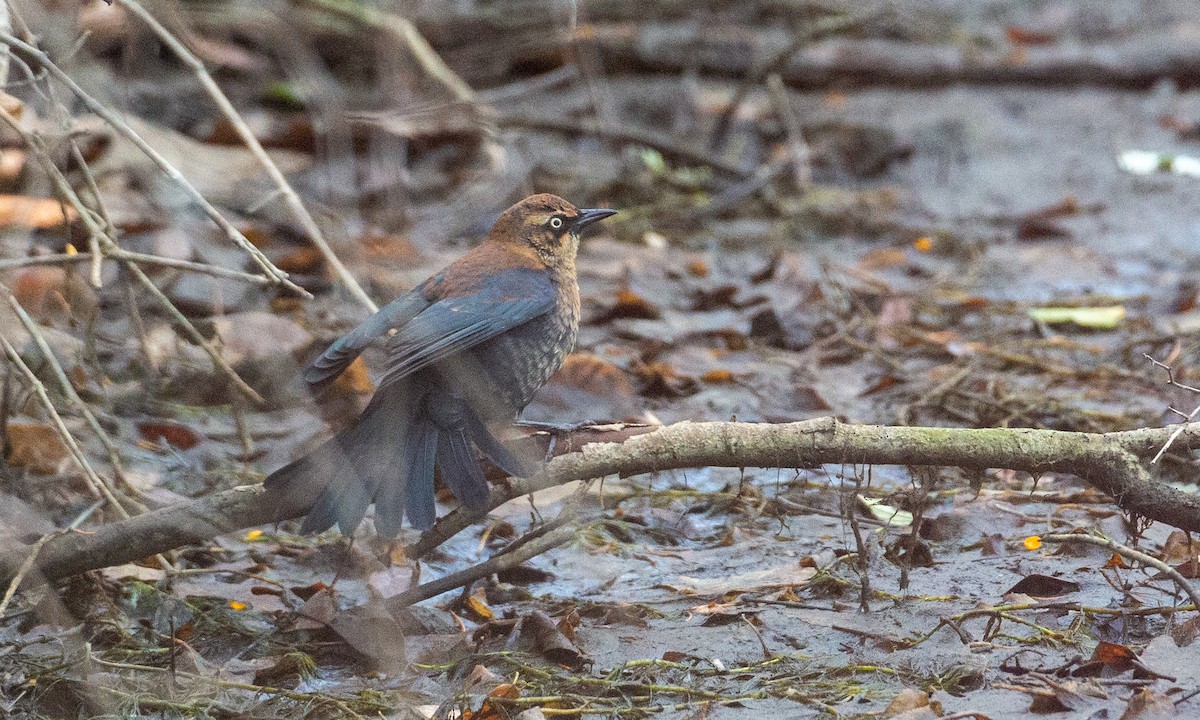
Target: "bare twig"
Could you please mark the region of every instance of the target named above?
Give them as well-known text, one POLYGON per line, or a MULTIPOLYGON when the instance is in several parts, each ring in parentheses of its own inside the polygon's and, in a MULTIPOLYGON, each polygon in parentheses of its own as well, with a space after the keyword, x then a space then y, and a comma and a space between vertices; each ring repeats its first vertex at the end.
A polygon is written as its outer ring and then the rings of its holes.
POLYGON ((610 142, 639 145, 659 151, 666 157, 691 165, 711 168, 719 174, 739 181, 747 179, 752 174, 739 167, 703 151, 686 146, 656 132, 632 127, 611 127, 588 121, 578 121, 555 116, 529 116, 512 114, 499 116, 496 123, 500 126, 589 136, 610 142))
POLYGON ((142 494, 129 483, 125 475, 116 444, 108 434, 75 389, 39 327, 28 314, 7 286, 0 284, 0 290, 6 297, 9 304, 37 346, 42 356, 55 376, 63 393, 72 405, 85 419, 94 434, 104 447, 115 477, 132 493, 142 494))
POLYGON ((1177 570, 1166 563, 1151 556, 1106 538, 1085 534, 1068 533, 1068 534, 1041 535, 1041 541, 1060 544, 1065 543, 1083 543, 1102 547, 1129 559, 1147 566, 1155 568, 1172 579, 1191 600, 1194 607, 1200 608, 1200 594, 1186 578, 1177 570))
POLYGON ((86 92, 42 50, 8 33, 0 32, 0 44, 19 49, 72 91, 86 107, 128 139, 153 161, 161 170, 185 191, 194 203, 200 207, 231 241, 249 255, 265 273, 277 282, 303 297, 311 297, 311 294, 291 281, 286 273, 279 269, 213 206, 165 157, 149 144, 122 118, 86 92))
MULTIPOLYGON (((98 223, 91 210, 84 204, 58 167, 54 163, 39 136, 23 128, 12 114, 0 107, 0 119, 20 135, 43 167, 59 192, 66 201, 79 212, 80 218, 92 236, 100 238, 100 245, 106 249, 113 248, 118 249, 117 244, 98 223)), ((224 359, 220 353, 157 287, 133 261, 125 260, 126 267, 163 307, 185 333, 208 354, 218 371, 226 375, 237 389, 258 405, 264 404, 262 397, 242 379, 224 359)))
POLYGON ((785 130, 788 143, 789 158, 792 166, 793 182, 797 191, 802 194, 811 189, 813 179, 812 174, 810 149, 804 137, 802 124, 793 107, 782 80, 778 74, 771 74, 767 79, 767 86, 774 108, 785 130))
POLYGON ((493 574, 516 566, 532 558, 567 542, 575 535, 573 527, 560 527, 524 545, 511 553, 494 556, 485 562, 410 589, 388 599, 388 608, 401 608, 458 588, 493 574))
POLYGON ((116 0, 117 4, 125 8, 140 19, 190 68, 205 91, 217 106, 249 150, 264 168, 298 221, 313 244, 359 303, 373 313, 379 309, 337 256, 303 202, 207 70, 202 61, 140 4, 135 0, 116 0))
MULTIPOLYGON (((119 248, 102 249, 99 258, 120 261, 127 261, 168 268, 259 285, 275 284, 273 280, 265 276, 197 262, 129 251, 119 248)), ((33 266, 61 265, 94 262, 97 256, 89 253, 58 253, 0 260, 0 271, 33 266)))
MULTIPOLYGON (((1197 405, 1191 412, 1186 414, 1175 410, 1183 418, 1183 422, 1178 424, 1172 433, 1163 444, 1158 452, 1149 463, 1156 464, 1176 441, 1187 425, 1193 421, 1200 412, 1200 405, 1197 405)), ((1143 353, 1143 357, 1151 362, 1154 366, 1162 369, 1167 373, 1167 384, 1195 394, 1200 394, 1200 389, 1178 382, 1175 378, 1172 366, 1159 361, 1147 354, 1143 353)))

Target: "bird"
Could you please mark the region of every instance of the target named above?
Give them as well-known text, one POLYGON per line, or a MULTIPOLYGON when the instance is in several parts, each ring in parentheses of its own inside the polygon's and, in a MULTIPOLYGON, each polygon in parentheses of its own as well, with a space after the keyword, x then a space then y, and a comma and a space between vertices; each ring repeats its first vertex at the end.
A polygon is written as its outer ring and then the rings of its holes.
POLYGON ((302 535, 338 527, 343 534, 353 534, 373 502, 376 534, 389 538, 399 535, 405 517, 418 531, 430 528, 436 519, 434 496, 435 470, 465 508, 479 513, 488 510, 489 490, 476 450, 511 477, 527 477, 532 470, 494 435, 504 422, 512 423, 575 346, 580 313, 576 260, 581 230, 617 212, 611 209, 580 209, 555 194, 535 194, 515 203, 499 216, 484 241, 457 260, 385 306, 336 341, 306 367, 301 376, 315 393, 330 385, 373 341, 386 338, 387 361, 375 393, 360 416, 318 448, 270 474, 264 481, 270 502, 307 504, 314 497, 301 528, 302 535))

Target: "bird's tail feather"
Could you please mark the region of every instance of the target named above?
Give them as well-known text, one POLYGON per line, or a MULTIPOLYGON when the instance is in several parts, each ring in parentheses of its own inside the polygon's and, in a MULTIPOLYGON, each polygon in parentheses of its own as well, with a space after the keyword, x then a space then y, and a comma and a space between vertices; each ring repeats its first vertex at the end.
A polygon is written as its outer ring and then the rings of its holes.
POLYGON ((344 534, 352 533, 363 519, 371 502, 376 505, 375 526, 380 536, 393 537, 399 533, 405 515, 414 528, 425 530, 432 526, 436 518, 434 491, 435 466, 445 482, 467 509, 478 512, 487 511, 490 490, 472 444, 501 469, 514 476, 528 476, 527 466, 493 435, 477 413, 465 401, 445 402, 435 408, 410 403, 404 397, 377 398, 358 421, 306 456, 276 471, 264 481, 268 490, 287 494, 287 503, 312 503, 301 529, 302 534, 320 532, 337 525, 344 534))
POLYGON ((337 524, 343 533, 351 534, 361 522, 369 506, 383 490, 398 485, 402 494, 404 485, 402 481, 407 455, 404 439, 408 434, 407 429, 413 423, 405 404, 380 402, 368 408, 357 423, 343 430, 311 453, 275 472, 264 483, 269 491, 283 492, 292 497, 315 497, 301 528, 303 534, 325 531, 337 524))

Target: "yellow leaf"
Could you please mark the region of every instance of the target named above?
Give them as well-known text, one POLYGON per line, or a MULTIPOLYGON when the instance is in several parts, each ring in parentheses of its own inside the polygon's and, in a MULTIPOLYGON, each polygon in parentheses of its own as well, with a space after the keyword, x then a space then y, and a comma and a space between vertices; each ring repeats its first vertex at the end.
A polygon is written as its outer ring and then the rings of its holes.
POLYGON ((933 238, 926 236, 924 236, 916 239, 913 243, 914 248, 921 253, 927 253, 932 251, 934 245, 933 238))
POLYGON ((234 600, 229 600, 228 605, 232 610, 237 611, 242 611, 247 609, 248 605, 242 602, 234 600))
POLYGON ((258 529, 254 529, 246 533, 242 540, 249 542, 253 542, 259 540, 264 534, 263 530, 258 529))
POLYGON ((1125 316, 1125 310, 1123 306, 1104 306, 1100 307, 1069 307, 1065 308, 1053 307, 1032 308, 1028 310, 1029 316, 1035 320, 1049 324, 1071 323, 1083 327, 1101 329, 1112 329, 1118 326, 1120 322, 1125 316))
POLYGON ((495 616, 484 600, 474 595, 467 597, 466 604, 467 608, 476 616, 485 620, 493 620, 495 616))
POLYGON ((1040 536, 1033 535, 1035 536, 1029 536, 1024 539, 1024 547, 1028 550, 1033 551, 1038 549, 1043 545, 1040 536))

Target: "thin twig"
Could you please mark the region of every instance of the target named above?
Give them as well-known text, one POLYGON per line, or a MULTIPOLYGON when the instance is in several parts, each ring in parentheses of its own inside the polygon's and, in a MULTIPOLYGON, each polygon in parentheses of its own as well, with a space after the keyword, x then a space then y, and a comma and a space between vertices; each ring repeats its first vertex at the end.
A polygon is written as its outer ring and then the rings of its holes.
POLYGON ((306 298, 312 295, 291 281, 286 273, 279 269, 211 204, 165 157, 149 144, 122 118, 90 95, 40 49, 8 33, 0 32, 0 43, 20 50, 69 88, 84 105, 129 140, 145 154, 197 204, 231 241, 249 255, 267 275, 275 279, 277 283, 306 298))
MULTIPOLYGON (((40 137, 22 127, 17 119, 0 107, 0 119, 21 135, 26 144, 43 167, 59 192, 68 203, 79 211, 80 219, 92 235, 100 237, 102 246, 116 248, 117 244, 99 224, 51 158, 40 137)), ((124 261, 126 267, 155 298, 186 334, 207 353, 217 369, 228 377, 235 387, 247 397, 260 406, 265 402, 258 392, 251 388, 223 358, 220 353, 179 310, 133 261, 124 261)))
MULTIPOLYGON (((174 269, 226 279, 230 279, 258 285, 276 284, 273 280, 265 276, 196 262, 129 251, 119 248, 101 249, 100 260, 128 261, 174 269)), ((26 267, 71 264, 95 261, 96 255, 88 253, 59 253, 0 260, 0 271, 26 267)))
POLYGON ((648 130, 630 127, 611 127, 588 121, 577 121, 558 116, 509 114, 498 116, 497 125, 501 127, 510 127, 589 136, 610 142, 640 145, 659 151, 665 156, 691 165, 710 168, 721 175, 740 181, 751 177, 750 173, 709 153, 683 145, 661 134, 648 130))
MULTIPOLYGON (((1183 417, 1183 422, 1178 425, 1149 464, 1157 464, 1182 433, 1200 412, 1200 404, 1190 412, 1186 414, 1175 411, 1183 417)), ((1194 394, 1200 394, 1200 389, 1178 382, 1175 378, 1172 366, 1159 361, 1144 352, 1142 356, 1156 366, 1166 371, 1168 384, 1194 394)))
POLYGON ((766 85, 777 115, 784 127, 788 143, 788 150, 792 167, 793 181, 796 191, 802 194, 810 190, 813 182, 811 163, 811 151, 804 137, 802 124, 793 107, 781 77, 773 72, 767 79, 766 85))
POLYGON ((123 7, 147 24, 156 35, 190 68, 205 91, 221 111, 245 145, 264 168, 298 221, 313 244, 358 302, 373 313, 379 309, 332 249, 320 228, 300 198, 208 71, 202 61, 140 4, 135 0, 116 0, 117 4, 123 7))
POLYGON ((129 491, 139 495, 143 493, 132 486, 125 475, 116 444, 104 429, 89 407, 79 395, 40 329, 7 286, 0 284, 0 293, 4 294, 9 304, 37 346, 43 358, 55 376, 63 393, 72 405, 85 419, 94 434, 104 447, 115 477, 129 491))
POLYGON ((1109 550, 1129 559, 1154 568, 1171 578, 1190 598, 1194 606, 1200 608, 1200 594, 1180 572, 1166 563, 1151 556, 1106 538, 1085 534, 1068 533, 1045 535, 1040 536, 1043 542, 1058 543, 1083 543, 1098 546, 1109 550))
POLYGON ((560 527, 510 553, 494 556, 485 562, 416 587, 389 598, 387 602, 389 608, 402 608, 455 589, 502 571, 512 568, 536 556, 565 543, 574 537, 576 531, 571 527, 560 527))

